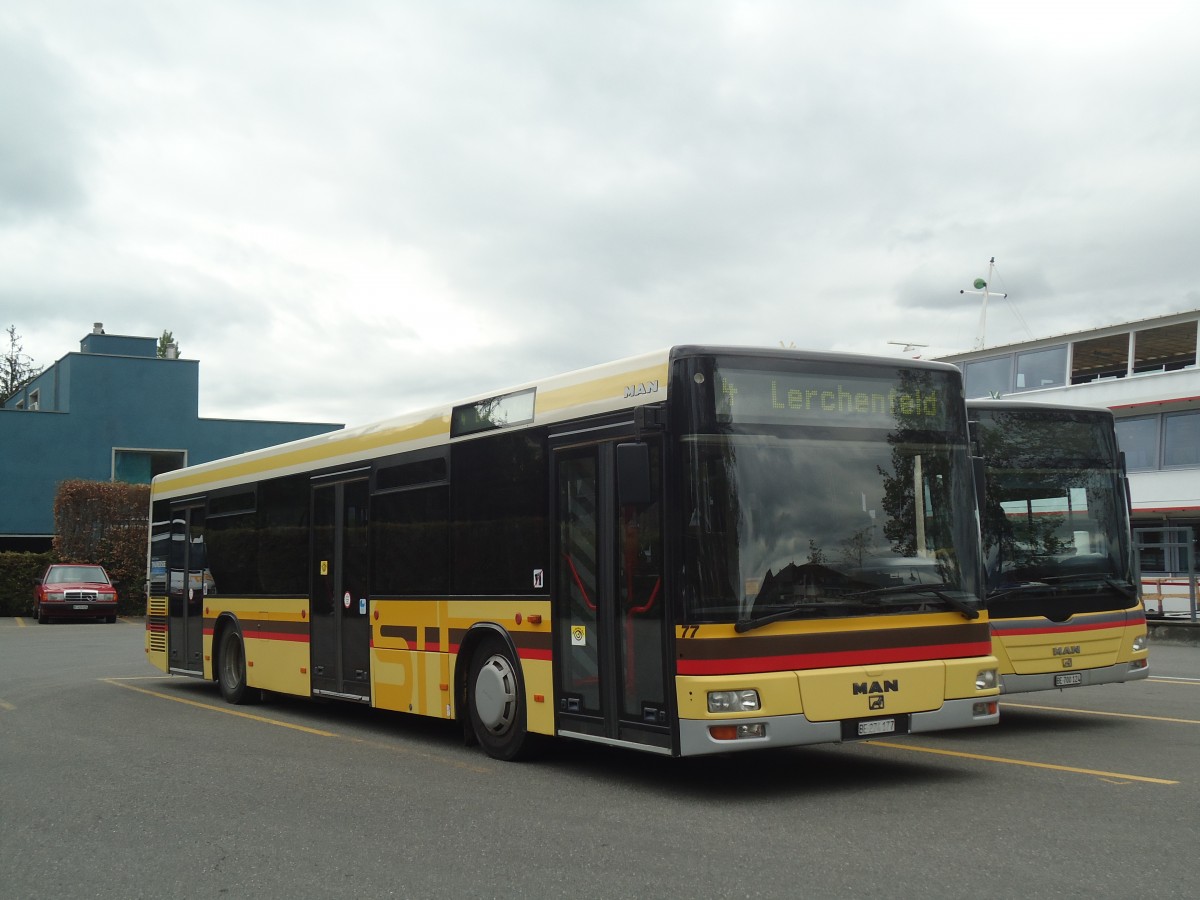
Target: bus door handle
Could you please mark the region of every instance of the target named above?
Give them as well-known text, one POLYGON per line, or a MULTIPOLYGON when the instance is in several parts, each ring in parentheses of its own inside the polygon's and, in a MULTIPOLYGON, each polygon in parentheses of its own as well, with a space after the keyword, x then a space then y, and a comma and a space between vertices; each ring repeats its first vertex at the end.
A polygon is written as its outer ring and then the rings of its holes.
POLYGON ((596 611, 597 607, 591 600, 576 568, 569 554, 562 554, 569 567, 574 581, 581 593, 586 606, 592 611, 596 611))
POLYGON ((647 613, 653 607, 662 583, 662 578, 659 576, 646 603, 643 606, 629 607, 628 611, 634 615, 639 615, 647 613))

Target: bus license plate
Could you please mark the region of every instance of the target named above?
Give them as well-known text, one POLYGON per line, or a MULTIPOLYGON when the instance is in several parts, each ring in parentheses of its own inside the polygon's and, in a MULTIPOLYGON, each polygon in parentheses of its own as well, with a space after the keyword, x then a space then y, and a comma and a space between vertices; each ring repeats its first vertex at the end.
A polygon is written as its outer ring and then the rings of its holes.
POLYGON ((894 719, 889 718, 862 722, 858 723, 857 730, 859 736, 864 736, 891 733, 895 731, 896 724, 894 719))
POLYGON ((1073 673, 1056 675, 1054 679, 1054 685, 1057 687, 1079 685, 1082 683, 1082 673, 1073 673))
POLYGON ((89 609, 88 604, 75 604, 72 609, 76 610, 85 611, 89 609))

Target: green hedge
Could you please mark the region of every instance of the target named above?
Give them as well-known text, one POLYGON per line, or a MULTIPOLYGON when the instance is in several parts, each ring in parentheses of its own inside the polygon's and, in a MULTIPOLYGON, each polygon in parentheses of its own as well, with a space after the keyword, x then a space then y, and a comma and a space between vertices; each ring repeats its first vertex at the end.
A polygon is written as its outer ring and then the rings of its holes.
POLYGON ((79 480, 68 480, 59 484, 54 504, 55 526, 54 550, 63 561, 100 564, 104 567, 117 590, 119 600, 118 613, 124 615, 136 615, 145 613, 148 534, 149 486, 79 480))
POLYGON ((33 581, 53 562, 93 563, 103 566, 117 589, 119 600, 118 612, 122 615, 141 615, 145 613, 148 530, 148 485, 70 480, 61 483, 56 494, 54 509, 56 531, 52 551, 43 553, 0 552, 0 616, 28 616, 32 614, 33 581))
POLYGON ((33 600, 33 581, 41 575, 47 565, 56 560, 52 552, 39 553, 21 552, 0 552, 0 616, 31 616, 33 600))

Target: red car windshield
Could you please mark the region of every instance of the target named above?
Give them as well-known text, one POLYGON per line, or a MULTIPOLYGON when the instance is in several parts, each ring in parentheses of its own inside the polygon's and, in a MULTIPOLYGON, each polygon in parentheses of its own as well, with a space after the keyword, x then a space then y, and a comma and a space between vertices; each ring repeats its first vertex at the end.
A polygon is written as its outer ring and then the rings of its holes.
POLYGON ((50 569, 46 578, 46 583, 56 584, 80 582, 109 584, 109 580, 101 566, 77 565, 70 566, 55 566, 50 569))

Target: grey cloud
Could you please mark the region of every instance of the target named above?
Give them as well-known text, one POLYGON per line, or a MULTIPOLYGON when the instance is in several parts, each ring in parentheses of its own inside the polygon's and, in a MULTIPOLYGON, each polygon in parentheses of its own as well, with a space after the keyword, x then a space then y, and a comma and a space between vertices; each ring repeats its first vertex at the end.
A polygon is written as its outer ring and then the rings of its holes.
POLYGON ((0 106, 4 120, 0 128, 0 224, 28 217, 65 214, 82 206, 86 200, 82 168, 88 154, 82 110, 69 69, 39 39, 16 28, 0 28, 0 106))

